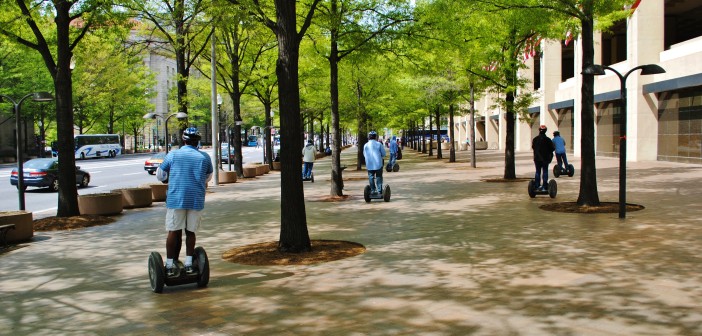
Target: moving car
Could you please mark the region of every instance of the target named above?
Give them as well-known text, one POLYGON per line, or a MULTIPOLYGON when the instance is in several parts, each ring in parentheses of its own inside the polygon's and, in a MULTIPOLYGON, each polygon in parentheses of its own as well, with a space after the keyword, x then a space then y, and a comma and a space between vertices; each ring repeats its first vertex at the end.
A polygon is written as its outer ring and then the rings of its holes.
MULTIPOLYGON (((23 178, 24 190, 29 186, 34 187, 47 187, 53 191, 58 191, 59 187, 58 174, 59 176, 58 163, 58 158, 37 158, 25 162, 23 166, 23 178)), ((90 174, 82 170, 77 165, 76 170, 76 184, 82 187, 87 187, 90 181, 90 174)), ((14 168, 11 173, 10 180, 11 185, 18 186, 18 175, 17 168, 14 168)))
POLYGON ((228 156, 229 147, 229 143, 222 143, 221 146, 221 152, 220 161, 223 163, 229 163, 230 159, 234 164, 235 156, 235 149, 233 146, 231 149, 231 154, 230 152, 228 156))
POLYGON ((153 175, 163 161, 166 155, 166 153, 164 152, 160 152, 153 155, 148 159, 146 160, 144 165, 144 169, 148 174, 153 175))

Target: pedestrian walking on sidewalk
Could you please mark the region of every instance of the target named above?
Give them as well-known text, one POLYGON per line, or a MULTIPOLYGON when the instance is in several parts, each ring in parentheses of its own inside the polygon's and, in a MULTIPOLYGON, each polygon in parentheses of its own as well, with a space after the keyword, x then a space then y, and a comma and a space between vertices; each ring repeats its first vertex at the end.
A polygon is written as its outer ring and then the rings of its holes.
POLYGON ((302 179, 311 179, 313 166, 316 158, 317 152, 316 148, 313 144, 313 140, 308 140, 306 146, 302 148, 303 164, 303 174, 302 179))

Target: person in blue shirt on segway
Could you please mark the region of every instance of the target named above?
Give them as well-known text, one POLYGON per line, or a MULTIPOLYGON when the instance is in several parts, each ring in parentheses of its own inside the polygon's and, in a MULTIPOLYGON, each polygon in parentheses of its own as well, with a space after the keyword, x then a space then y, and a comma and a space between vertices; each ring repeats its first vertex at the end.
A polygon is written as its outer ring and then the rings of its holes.
POLYGON ((365 164, 368 172, 369 183, 364 190, 364 199, 367 203, 371 201, 371 199, 382 199, 386 202, 389 202, 390 198, 390 190, 389 185, 383 186, 382 170, 384 165, 383 162, 386 154, 384 145, 376 140, 378 136, 375 131, 371 131, 368 135, 369 141, 364 145, 363 152, 365 160, 365 164))
POLYGON ((574 175, 574 169, 573 165, 568 163, 566 152, 566 144, 565 140, 561 137, 559 131, 554 131, 552 141, 555 147, 555 155, 557 160, 557 164, 558 165, 554 166, 553 172, 555 177, 558 177, 563 174, 567 174, 570 178, 574 175))
POLYGON ((390 156, 389 161, 386 167, 386 171, 389 172, 395 172, 399 171, 399 166, 396 162, 399 148, 397 141, 396 136, 392 136, 392 137, 388 144, 390 156))

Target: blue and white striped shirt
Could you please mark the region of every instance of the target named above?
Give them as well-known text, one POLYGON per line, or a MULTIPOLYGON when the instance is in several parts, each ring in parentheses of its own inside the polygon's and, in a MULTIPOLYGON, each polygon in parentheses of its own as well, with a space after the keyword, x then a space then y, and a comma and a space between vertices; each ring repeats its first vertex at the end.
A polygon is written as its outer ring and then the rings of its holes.
POLYGON ((199 151, 196 147, 187 145, 177 150, 172 151, 166 156, 159 169, 168 173, 168 189, 166 203, 166 207, 170 209, 183 209, 202 210, 204 207, 206 183, 209 175, 213 173, 213 167, 210 158, 206 153, 199 151))

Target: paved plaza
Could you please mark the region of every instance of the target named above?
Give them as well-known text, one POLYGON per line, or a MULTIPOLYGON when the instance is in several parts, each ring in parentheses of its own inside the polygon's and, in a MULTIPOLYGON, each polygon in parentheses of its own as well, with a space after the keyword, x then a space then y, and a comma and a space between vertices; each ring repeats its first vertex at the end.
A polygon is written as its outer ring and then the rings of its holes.
MULTIPOLYGON (((447 163, 406 148, 397 173, 383 173, 392 190, 392 201, 365 203, 362 196, 366 173, 355 169, 355 146, 342 153, 342 165, 347 165, 345 191, 353 199, 342 202, 321 202, 330 190, 330 158, 315 163, 315 183, 304 183, 308 228, 311 238, 354 241, 368 248, 365 254, 343 260, 307 266, 247 266, 223 261, 222 254, 233 247, 278 240, 280 213, 280 176, 278 172, 210 189, 207 197, 204 224, 197 238, 210 257, 211 279, 208 287, 200 290, 193 285, 165 288, 163 295, 150 292, 146 259, 152 250, 165 254, 164 204, 123 212, 112 224, 72 231, 36 232, 33 241, 0 256, 0 335, 574 335, 702 335, 702 166, 667 162, 628 162, 628 202, 646 206, 643 211, 629 212, 623 221, 614 214, 567 214, 542 211, 539 205, 577 200, 580 163, 575 157, 576 176, 558 178, 558 197, 528 198, 526 182, 490 183, 483 180, 503 176, 504 152, 489 150, 478 152, 477 168, 470 168, 469 152, 458 152, 458 163, 447 163)), ((597 158, 599 200, 615 203, 618 199, 618 158, 597 158)), ((530 153, 517 153, 517 176, 528 177, 534 173, 530 153)))

